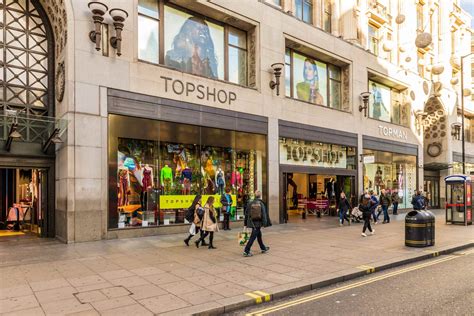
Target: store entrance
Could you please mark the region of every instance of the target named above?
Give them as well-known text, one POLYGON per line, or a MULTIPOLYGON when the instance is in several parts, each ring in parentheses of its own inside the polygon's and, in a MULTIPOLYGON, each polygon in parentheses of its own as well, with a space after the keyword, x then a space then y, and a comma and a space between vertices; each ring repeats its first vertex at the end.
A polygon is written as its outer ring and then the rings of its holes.
POLYGON ((48 220, 47 215, 47 195, 48 169, 16 168, 0 168, 0 241, 11 238, 24 238, 42 236, 47 236, 46 225, 48 220))
POLYGON ((440 187, 439 178, 434 178, 428 177, 430 178, 425 178, 424 183, 424 192, 426 193, 426 197, 428 201, 428 207, 432 209, 435 209, 440 208, 440 200, 439 189, 440 187))
POLYGON ((355 176, 339 175, 333 174, 287 173, 282 173, 283 185, 282 204, 283 202, 282 212, 283 222, 291 222, 328 216, 336 216, 337 205, 340 199, 341 192, 344 192, 351 205, 355 205, 356 201, 355 180, 355 176))

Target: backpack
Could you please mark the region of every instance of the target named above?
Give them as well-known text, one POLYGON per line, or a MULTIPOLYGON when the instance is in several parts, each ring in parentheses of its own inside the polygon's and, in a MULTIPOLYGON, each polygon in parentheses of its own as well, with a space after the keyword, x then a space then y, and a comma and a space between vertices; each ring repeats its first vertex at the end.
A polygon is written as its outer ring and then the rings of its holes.
POLYGON ((261 221, 262 219, 262 206, 260 202, 258 201, 253 201, 251 205, 250 206, 250 213, 249 211, 250 219, 253 221, 261 221))

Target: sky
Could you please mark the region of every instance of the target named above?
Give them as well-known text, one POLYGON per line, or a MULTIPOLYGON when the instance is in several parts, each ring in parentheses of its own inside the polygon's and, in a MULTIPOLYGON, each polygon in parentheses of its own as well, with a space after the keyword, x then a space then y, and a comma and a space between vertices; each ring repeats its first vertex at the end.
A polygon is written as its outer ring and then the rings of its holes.
POLYGON ((474 0, 461 0, 461 7, 469 13, 473 18, 471 21, 471 28, 474 28, 474 0))

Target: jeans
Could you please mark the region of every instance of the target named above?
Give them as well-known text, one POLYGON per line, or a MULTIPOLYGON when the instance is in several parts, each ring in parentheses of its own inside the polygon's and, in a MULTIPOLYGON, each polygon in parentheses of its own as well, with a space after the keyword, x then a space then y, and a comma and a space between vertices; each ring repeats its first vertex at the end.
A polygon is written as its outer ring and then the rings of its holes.
MULTIPOLYGON (((371 212, 371 214, 373 217, 374 222, 377 222, 378 221, 378 217, 376 213, 376 209, 373 209, 371 212)), ((369 219, 370 221, 370 216, 369 219)))
POLYGON ((364 221, 363 232, 364 234, 367 228, 368 228, 371 233, 372 231, 372 229, 370 223, 370 216, 368 217, 364 217, 364 221))
POLYGON ((384 206, 382 206, 382 208, 384 216, 384 222, 390 222, 390 218, 388 212, 388 205, 384 206))
POLYGON ((263 242, 262 237, 261 227, 255 227, 257 228, 252 228, 252 232, 250 237, 245 248, 245 253, 249 253, 253 244, 256 238, 257 240, 261 250, 265 250, 266 248, 263 242))
POLYGON ((393 214, 396 215, 398 214, 398 202, 394 202, 396 203, 393 203, 393 214))
POLYGON ((223 229, 225 230, 229 230, 230 228, 230 222, 229 224, 230 218, 230 214, 224 211, 224 212, 223 216, 224 214, 223 229))
POLYGON ((348 218, 345 210, 341 210, 340 208, 339 212, 339 216, 340 222, 342 225, 344 222, 344 218, 346 221, 350 221, 349 220, 348 218))

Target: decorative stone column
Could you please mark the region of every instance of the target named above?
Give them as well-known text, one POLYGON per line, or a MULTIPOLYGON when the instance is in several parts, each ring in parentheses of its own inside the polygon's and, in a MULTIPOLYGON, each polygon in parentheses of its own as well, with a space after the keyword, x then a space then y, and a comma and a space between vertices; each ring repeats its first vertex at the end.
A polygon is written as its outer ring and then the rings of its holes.
POLYGON ((332 5, 331 26, 332 34, 336 36, 340 36, 340 29, 339 25, 341 13, 341 8, 339 0, 332 0, 332 5))

